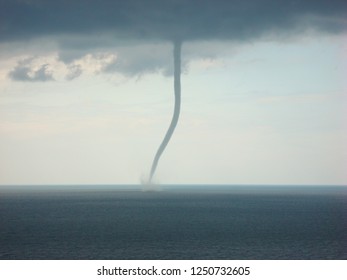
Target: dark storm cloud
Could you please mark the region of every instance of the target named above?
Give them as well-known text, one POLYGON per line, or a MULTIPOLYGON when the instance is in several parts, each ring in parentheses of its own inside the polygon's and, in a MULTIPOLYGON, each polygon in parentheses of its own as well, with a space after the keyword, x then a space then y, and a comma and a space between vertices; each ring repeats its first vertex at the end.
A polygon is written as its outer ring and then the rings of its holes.
MULTIPOLYGON (((318 32, 338 33, 346 30, 347 1, 342 0, 215 0, 67 0, 0 0, 0 43, 10 42, 14 45, 26 46, 39 38, 57 45, 58 59, 69 69, 65 79, 71 80, 78 77, 85 71, 78 61, 90 54, 101 53, 113 53, 117 55, 117 59, 104 65, 99 72, 119 72, 127 76, 134 76, 149 72, 160 72, 167 76, 172 74, 172 65, 168 62, 171 55, 168 49, 163 48, 163 43, 179 39, 184 42, 191 41, 229 40, 235 42, 249 42, 265 36, 276 39, 280 39, 298 35, 307 30, 314 30, 318 32)), ((33 71, 26 65, 19 63, 9 76, 14 80, 43 81, 52 79, 52 75, 47 72, 47 67, 33 71)), ((194 57, 204 57, 200 44, 198 49, 194 49, 194 57)), ((184 58, 192 59, 188 49, 185 47, 184 58)), ((40 49, 45 49, 44 45, 40 45, 40 49)))
POLYGON ((118 38, 126 40, 130 38, 143 39, 172 40, 178 37, 183 40, 197 40, 224 39, 243 40, 255 38, 269 32, 273 33, 284 32, 298 32, 307 28, 313 28, 321 31, 332 32, 339 32, 346 29, 346 23, 347 1, 343 0, 248 0, 106 0, 102 1, 86 0, 1 0, 0 5, 0 41, 22 40, 42 36, 51 36, 65 34, 96 34, 111 33, 118 38))

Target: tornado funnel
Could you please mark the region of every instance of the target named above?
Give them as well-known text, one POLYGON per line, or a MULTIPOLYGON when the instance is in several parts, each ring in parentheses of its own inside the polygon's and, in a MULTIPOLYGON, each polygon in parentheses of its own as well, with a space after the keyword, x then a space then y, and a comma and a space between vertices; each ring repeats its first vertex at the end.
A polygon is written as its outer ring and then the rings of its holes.
POLYGON ((161 143, 155 155, 150 172, 149 183, 152 183, 152 180, 157 168, 159 160, 166 147, 170 140, 178 122, 180 112, 181 98, 181 84, 180 80, 181 72, 181 51, 182 41, 176 40, 173 47, 174 69, 174 92, 175 100, 173 116, 169 127, 162 142, 161 143))

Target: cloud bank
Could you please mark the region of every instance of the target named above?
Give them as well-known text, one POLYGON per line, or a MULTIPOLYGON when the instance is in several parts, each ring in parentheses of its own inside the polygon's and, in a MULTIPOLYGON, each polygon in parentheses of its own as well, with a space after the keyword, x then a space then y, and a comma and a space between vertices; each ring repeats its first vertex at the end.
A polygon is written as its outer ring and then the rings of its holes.
MULTIPOLYGON (((191 0, 107 0, 101 1, 87 0, 1 0, 0 5, 0 43, 26 42, 44 38, 57 43, 59 60, 70 70, 65 79, 72 80, 83 74, 83 67, 78 62, 85 56, 97 53, 104 55, 117 49, 117 58, 104 64, 100 72, 120 72, 127 76, 138 75, 147 72, 161 72, 167 75, 172 74, 172 69, 165 62, 170 55, 154 45, 170 42, 178 39, 184 42, 195 41, 226 40, 236 42, 250 42, 265 37, 281 39, 299 35, 308 32, 338 34, 347 30, 347 1, 343 0, 191 0), (141 49, 141 45, 151 46, 152 50, 141 49), (129 45, 136 48, 135 52, 130 53, 129 45)), ((28 69, 28 66, 18 63, 9 76, 16 80, 43 81, 53 79, 51 73, 47 72, 47 65, 42 65, 41 69, 28 69)))
POLYGON ((261 35, 267 32, 294 31, 310 27, 329 32, 339 32, 346 28, 346 19, 347 3, 343 0, 294 0, 288 1, 282 0, 189 0, 106 0, 102 1, 84 0, 2 0, 0 6, 0 14, 1 22, 0 37, 2 41, 26 39, 42 36, 49 36, 63 34, 98 34, 106 32, 123 39, 146 39, 171 40, 177 38, 184 40, 197 40, 226 39, 243 40, 261 35))

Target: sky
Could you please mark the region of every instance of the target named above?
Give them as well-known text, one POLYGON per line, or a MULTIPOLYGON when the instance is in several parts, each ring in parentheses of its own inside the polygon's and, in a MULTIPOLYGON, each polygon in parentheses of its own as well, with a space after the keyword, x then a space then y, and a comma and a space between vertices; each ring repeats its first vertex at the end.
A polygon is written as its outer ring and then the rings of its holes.
POLYGON ((160 160, 154 181, 167 184, 347 184, 347 83, 345 78, 347 69, 347 3, 343 1, 284 1, 264 0, 258 1, 220 0, 182 1, 135 0, 121 1, 80 1, 2 0, 0 7, 0 184, 137 184, 148 175, 154 155, 170 123, 174 104, 172 40, 182 40, 182 102, 179 122, 172 138, 160 160))

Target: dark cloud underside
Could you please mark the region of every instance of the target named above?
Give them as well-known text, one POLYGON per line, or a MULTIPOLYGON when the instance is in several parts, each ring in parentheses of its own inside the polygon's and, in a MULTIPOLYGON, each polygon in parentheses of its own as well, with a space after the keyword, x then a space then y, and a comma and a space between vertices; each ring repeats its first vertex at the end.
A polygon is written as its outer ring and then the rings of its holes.
POLYGON ((295 31, 309 27, 328 32, 339 32, 346 29, 347 0, 290 0, 286 1, 276 0, 151 0, 106 0, 102 1, 86 0, 1 0, 0 5, 0 41, 9 41, 64 34, 94 34, 111 33, 123 39, 146 39, 171 40, 177 38, 185 40, 233 39, 241 40, 259 36, 266 32, 295 31))
MULTIPOLYGON (((155 46, 157 42, 180 40, 184 41, 201 40, 221 40, 250 41, 266 35, 283 38, 294 35, 301 34, 306 30, 314 30, 318 32, 339 33, 347 30, 347 0, 193 0, 25 0, 0 0, 0 42, 17 42, 23 46, 22 42, 33 39, 44 38, 56 43, 59 61, 65 64, 68 71, 66 79, 71 80, 80 76, 84 71, 83 67, 78 61, 90 54, 94 59, 98 59, 97 54, 117 53, 117 58, 105 64, 99 71, 104 72, 120 72, 127 76, 139 75, 148 72, 161 72, 167 76, 173 73, 167 62, 169 55, 160 47, 155 46)), ((54 76, 47 64, 33 64, 29 61, 19 61, 9 74, 10 79, 22 81, 47 81, 54 80, 54 76)))

